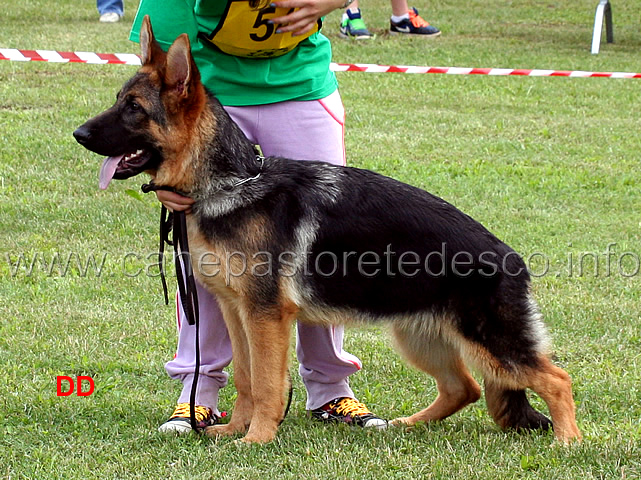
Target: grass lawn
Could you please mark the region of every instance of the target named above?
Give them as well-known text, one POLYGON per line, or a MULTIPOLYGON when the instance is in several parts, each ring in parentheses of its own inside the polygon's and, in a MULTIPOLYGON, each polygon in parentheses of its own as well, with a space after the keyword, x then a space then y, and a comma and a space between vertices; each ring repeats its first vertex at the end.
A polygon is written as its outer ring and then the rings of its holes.
MULTIPOLYGON (((305 389, 296 377, 294 404, 274 443, 264 446, 237 446, 228 439, 162 436, 155 430, 172 410, 180 387, 166 376, 162 365, 175 353, 174 308, 163 306, 159 278, 147 267, 157 244, 158 205, 150 196, 136 201, 126 191, 138 189, 142 179, 115 182, 106 193, 96 188, 100 159, 77 145, 71 135, 74 128, 112 103, 116 92, 136 67, 0 62, 0 354, 0 405, 5 419, 0 425, 0 479, 270 479, 275 478, 336 479, 446 478, 451 479, 641 479, 641 306, 639 274, 641 228, 639 80, 338 73, 347 119, 348 164, 369 168, 438 194, 484 224, 525 256, 535 277, 533 287, 553 336, 556 361, 573 376, 578 423, 585 442, 566 448, 554 444, 551 435, 502 433, 490 420, 483 399, 442 423, 370 433, 313 423, 305 416, 305 389), (90 375, 96 391, 88 397, 57 397, 56 376, 90 375)), ((641 68, 641 7, 633 2, 614 2, 615 44, 603 44, 599 56, 589 54, 595 1, 514 2, 452 0, 415 4, 424 16, 444 32, 437 40, 387 36, 389 1, 372 0, 363 4, 367 25, 378 34, 374 40, 360 43, 338 39, 339 11, 327 16, 325 31, 333 41, 335 62, 640 72, 641 68)), ((137 52, 137 46, 126 39, 137 3, 128 0, 125 21, 115 25, 99 25, 93 3, 29 1, 5 3, 0 11, 0 48, 137 52)), ((426 406, 436 394, 434 382, 406 366, 394 352, 384 331, 371 328, 348 331, 345 348, 362 359, 365 367, 350 380, 356 393, 373 410, 392 419, 426 406)), ((230 386, 222 392, 221 408, 231 409, 235 390, 230 386)), ((546 410, 535 396, 532 403, 546 410)))

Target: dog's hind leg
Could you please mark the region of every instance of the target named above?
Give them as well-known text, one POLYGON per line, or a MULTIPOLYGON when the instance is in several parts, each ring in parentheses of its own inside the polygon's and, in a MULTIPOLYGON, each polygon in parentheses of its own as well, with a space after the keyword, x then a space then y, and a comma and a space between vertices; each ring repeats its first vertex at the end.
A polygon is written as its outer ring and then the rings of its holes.
MULTIPOLYGON (((461 338, 460 342, 464 357, 479 368, 485 379, 487 405, 491 415, 498 425, 504 429, 526 430, 533 429, 548 429, 553 426, 557 439, 563 443, 568 443, 573 439, 580 439, 581 435, 576 424, 574 403, 570 377, 565 371, 553 365, 543 347, 542 342, 526 342, 522 338, 511 338, 513 347, 511 352, 504 352, 503 357, 499 359, 478 343, 461 338), (552 422, 530 405, 526 396, 526 388, 532 389, 546 402, 552 418, 552 422)), ((504 338, 504 344, 509 344, 510 338, 504 338)), ((504 335, 514 335, 513 331, 504 335)))
POLYGON ((437 383, 438 396, 430 406, 408 417, 398 418, 391 422, 395 424, 413 425, 419 421, 428 422, 442 419, 455 413, 467 405, 476 401, 480 398, 480 387, 465 366, 457 348, 449 343, 446 338, 439 333, 431 332, 415 322, 415 324, 394 325, 393 331, 398 348, 412 365, 434 377, 437 383))
POLYGON ((581 440, 581 434, 576 424, 575 415, 575 408, 569 375, 562 369, 553 365, 547 356, 540 355, 533 366, 521 366, 516 374, 495 372, 486 378, 486 396, 488 408, 492 416, 499 426, 505 429, 511 428, 516 430, 533 429, 547 429, 553 426, 556 438, 563 443, 569 443, 572 439, 581 440), (532 408, 526 397, 525 388, 530 388, 544 400, 548 407, 552 418, 552 423, 543 415, 532 408))
POLYGON ((539 362, 539 368, 535 369, 529 377, 528 386, 538 394, 547 404, 553 421, 556 438, 563 443, 569 443, 572 439, 581 440, 581 434, 576 424, 575 413, 575 406, 572 392, 570 376, 562 369, 553 365, 548 357, 542 357, 539 362))
POLYGON ((485 397, 489 412, 496 423, 503 429, 512 429, 518 431, 534 430, 538 429, 545 430, 552 428, 552 422, 544 415, 534 409, 530 404, 527 397, 525 389, 515 389, 507 388, 495 379, 490 378, 486 378, 485 382, 485 397))
POLYGON ((556 438, 561 442, 566 444, 573 440, 581 440, 581 434, 576 424, 575 413, 575 406, 573 398, 570 376, 563 370, 553 364, 547 356, 541 355, 537 362, 537 366, 533 368, 525 368, 525 384, 543 399, 547 405, 551 415, 556 438))

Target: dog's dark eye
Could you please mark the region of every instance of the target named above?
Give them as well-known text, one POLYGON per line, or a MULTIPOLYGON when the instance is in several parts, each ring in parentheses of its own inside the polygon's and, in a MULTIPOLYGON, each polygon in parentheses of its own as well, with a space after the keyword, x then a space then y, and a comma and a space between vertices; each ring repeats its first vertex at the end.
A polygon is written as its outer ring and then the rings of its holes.
POLYGON ((124 98, 124 102, 125 108, 134 113, 143 112, 144 112, 144 110, 142 106, 136 101, 136 97, 132 95, 128 95, 124 98))

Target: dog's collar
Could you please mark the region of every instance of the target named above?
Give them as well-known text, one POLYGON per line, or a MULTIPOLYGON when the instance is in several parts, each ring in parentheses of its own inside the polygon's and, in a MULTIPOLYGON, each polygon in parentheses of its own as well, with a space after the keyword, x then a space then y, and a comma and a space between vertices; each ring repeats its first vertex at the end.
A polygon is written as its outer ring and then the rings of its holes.
MULTIPOLYGON (((256 161, 260 162, 259 170, 257 174, 251 177, 246 178, 230 185, 226 185, 220 188, 218 191, 230 191, 239 186, 251 181, 257 180, 262 174, 264 165, 265 157, 261 155, 256 155, 256 161)), ((189 194, 178 190, 173 187, 155 184, 153 180, 148 183, 141 186, 142 193, 147 193, 160 190, 169 191, 187 197, 191 196, 189 194)))
POLYGON ((262 175, 264 165, 265 157, 257 154, 255 160, 260 162, 260 165, 258 173, 255 176, 244 179, 230 186, 223 188, 226 190, 230 190, 250 181, 258 179, 262 175))

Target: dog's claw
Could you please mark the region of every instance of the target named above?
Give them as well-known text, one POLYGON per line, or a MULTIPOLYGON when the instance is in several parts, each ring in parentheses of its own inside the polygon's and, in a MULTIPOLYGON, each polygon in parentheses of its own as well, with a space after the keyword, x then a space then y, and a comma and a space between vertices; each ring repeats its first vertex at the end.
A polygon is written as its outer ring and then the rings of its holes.
POLYGON ((206 427, 204 431, 207 436, 212 437, 231 436, 237 434, 241 432, 234 428, 230 428, 228 423, 227 425, 217 425, 206 427))
POLYGON ((234 443, 239 444, 261 444, 268 443, 274 440, 275 435, 267 435, 263 437, 254 435, 247 435, 240 439, 234 441, 234 443))
POLYGON ((389 421, 389 424, 396 427, 407 427, 411 426, 411 421, 410 423, 408 417, 400 417, 389 421))

